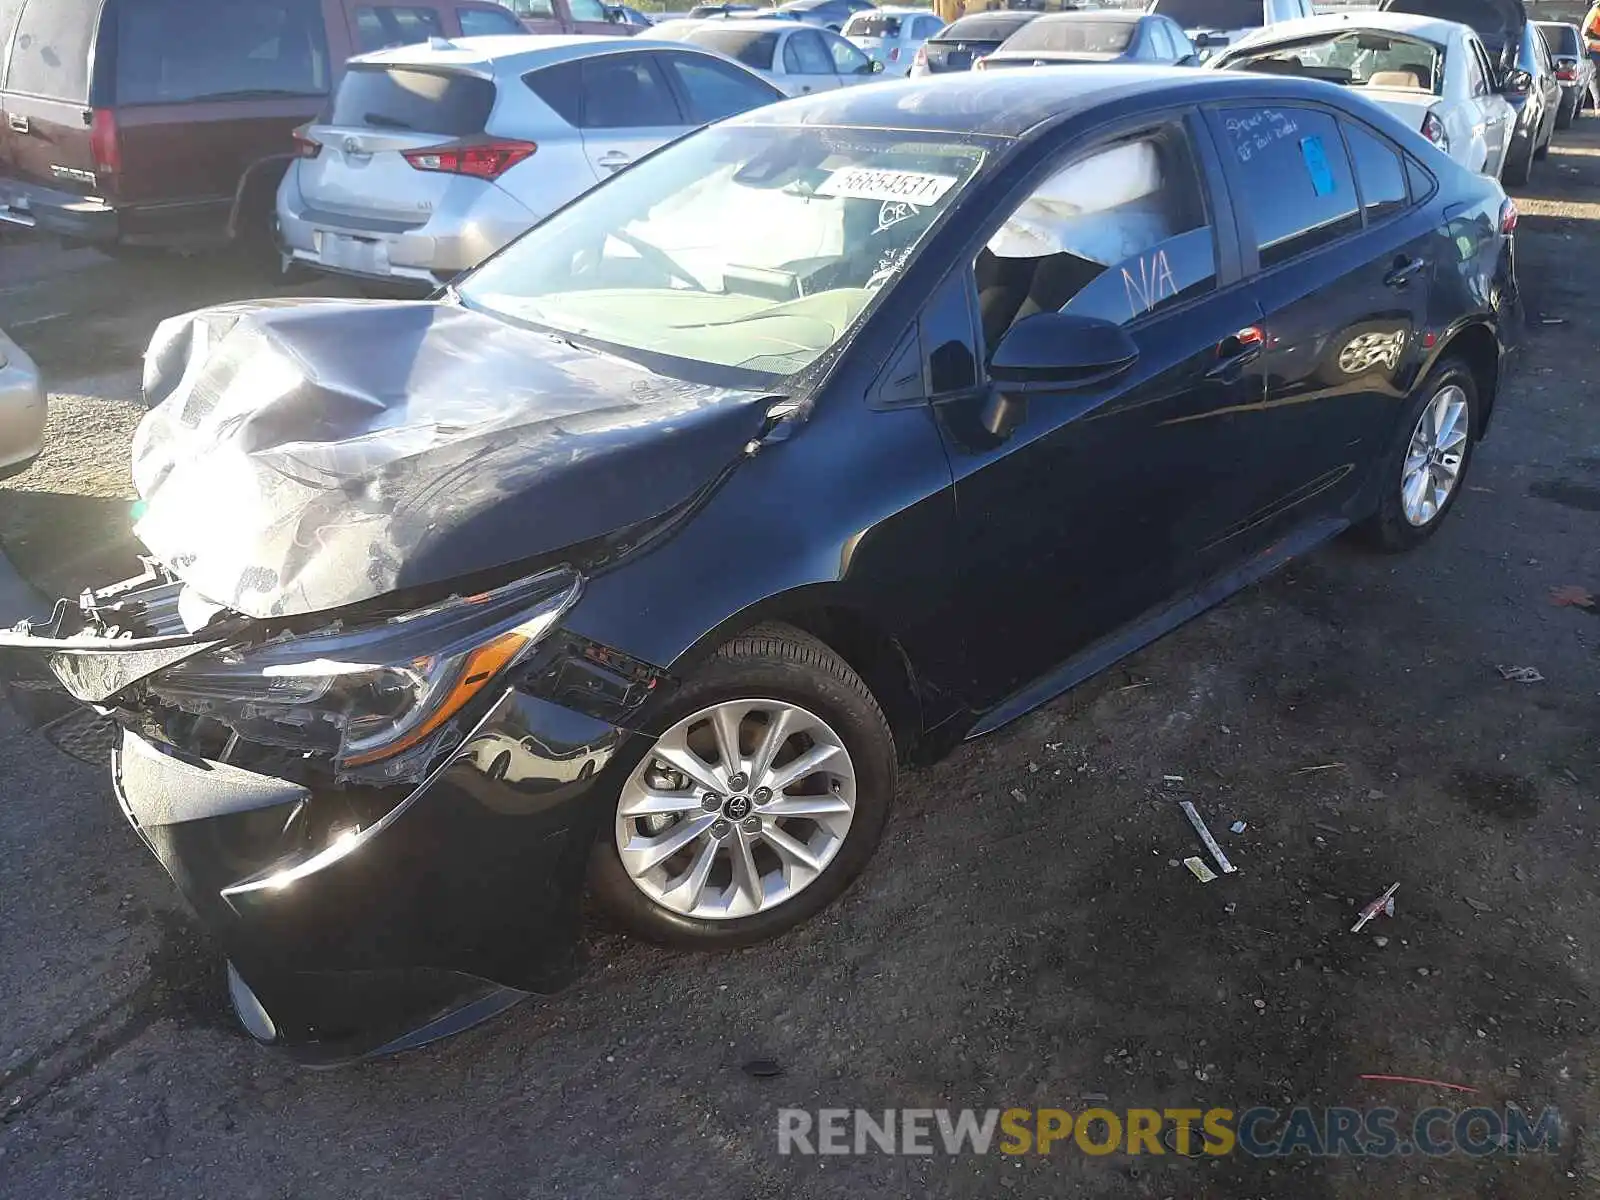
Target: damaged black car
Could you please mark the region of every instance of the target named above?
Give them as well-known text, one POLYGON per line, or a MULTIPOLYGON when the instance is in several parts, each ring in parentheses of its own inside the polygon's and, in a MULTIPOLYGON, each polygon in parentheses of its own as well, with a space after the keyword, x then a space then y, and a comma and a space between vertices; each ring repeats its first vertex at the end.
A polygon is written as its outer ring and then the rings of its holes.
POLYGON ((885 828, 899 770, 1008 723, 1322 541, 1352 527, 1386 550, 1411 547, 1436 531, 1489 424, 1518 317, 1510 201, 1378 110, 1308 80, 1110 67, 1084 74, 1003 73, 849 89, 757 111, 690 136, 609 179, 428 302, 282 300, 217 307, 164 323, 146 354, 147 413, 133 450, 146 569, 0 635, 9 695, 61 747, 110 760, 119 805, 226 955, 234 1007, 253 1036, 319 1062, 417 1046, 573 978, 586 895, 637 934, 680 947, 731 948, 777 935, 826 907, 861 873, 885 828))

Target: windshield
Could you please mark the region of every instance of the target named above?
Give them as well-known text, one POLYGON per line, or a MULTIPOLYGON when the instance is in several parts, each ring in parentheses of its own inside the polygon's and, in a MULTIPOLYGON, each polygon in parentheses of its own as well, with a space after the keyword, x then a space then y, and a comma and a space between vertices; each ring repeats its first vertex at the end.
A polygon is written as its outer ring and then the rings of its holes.
POLYGON ((457 292, 469 306, 601 345, 625 356, 667 356, 683 363, 692 379, 708 374, 691 367, 737 368, 766 384, 804 369, 840 340, 907 261, 916 245, 983 163, 984 149, 970 141, 898 131, 738 125, 710 127, 621 173, 525 234, 460 284, 457 292))
POLYGON ((1397 34, 1363 30, 1348 30, 1335 36, 1275 44, 1228 57, 1222 68, 1299 75, 1349 86, 1416 89, 1437 94, 1442 86, 1444 49, 1434 43, 1397 34))
POLYGON ((1564 24, 1540 24, 1538 28, 1553 56, 1578 56, 1580 52, 1578 44, 1578 31, 1575 26, 1564 24))
POLYGON ((1115 22, 1084 20, 1053 20, 1045 18, 1025 25, 1004 43, 1002 50, 1119 54, 1127 48, 1135 30, 1135 23, 1123 21, 1115 22))
POLYGON ((1149 11, 1169 17, 1187 30, 1199 29, 1228 30, 1261 27, 1264 23, 1264 0, 1155 0, 1149 11))

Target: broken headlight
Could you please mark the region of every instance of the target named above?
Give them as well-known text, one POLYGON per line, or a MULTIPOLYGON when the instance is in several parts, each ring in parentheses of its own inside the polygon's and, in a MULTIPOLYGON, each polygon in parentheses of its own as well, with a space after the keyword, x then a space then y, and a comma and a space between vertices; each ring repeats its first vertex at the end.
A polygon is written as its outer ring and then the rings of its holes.
POLYGON ((449 602, 371 626, 281 637, 258 645, 229 648, 187 660, 152 677, 146 686, 159 701, 188 713, 214 719, 246 741, 296 751, 331 762, 340 776, 355 773, 378 780, 394 780, 422 773, 453 730, 453 719, 528 654, 577 598, 581 579, 563 568, 491 592, 449 602))

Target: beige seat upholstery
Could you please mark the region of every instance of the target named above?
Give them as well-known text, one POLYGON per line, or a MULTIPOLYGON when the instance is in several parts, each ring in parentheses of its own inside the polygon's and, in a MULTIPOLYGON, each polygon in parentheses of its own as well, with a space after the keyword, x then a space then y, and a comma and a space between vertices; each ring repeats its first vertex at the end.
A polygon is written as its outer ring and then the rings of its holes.
POLYGON ((1422 84, 1420 74, 1410 70, 1388 70, 1375 72, 1368 79, 1368 86, 1417 89, 1422 89, 1422 84))

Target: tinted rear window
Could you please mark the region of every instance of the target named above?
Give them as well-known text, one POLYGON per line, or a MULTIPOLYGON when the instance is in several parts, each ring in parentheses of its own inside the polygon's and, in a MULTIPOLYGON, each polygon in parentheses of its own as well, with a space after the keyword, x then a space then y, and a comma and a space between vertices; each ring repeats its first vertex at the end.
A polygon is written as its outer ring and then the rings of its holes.
POLYGON ((29 0, 18 18, 16 0, 0 0, 0 33, 9 23, 16 22, 6 86, 10 91, 85 104, 89 91, 89 56, 99 16, 100 0, 29 0))
POLYGON ((1157 0, 1149 11, 1167 16, 1186 29, 1203 29, 1226 30, 1260 27, 1264 22, 1264 5, 1262 0, 1157 0))
MULTIPOLYGON (((1552 54, 1556 55, 1575 56, 1579 54, 1577 29, 1569 25, 1552 25, 1540 24, 1538 28, 1552 54)), ((0 18, 0 30, 4 29, 4 21, 0 18)))
POLYGON ((329 65, 320 0, 116 0, 116 103, 132 105, 277 95, 319 95, 328 91, 329 65))
POLYGON ((1089 53, 1121 53, 1129 45, 1136 27, 1133 22, 1119 22, 1072 20, 1055 21, 1047 18, 1026 25, 1006 42, 1004 49, 1089 53))
POLYGON ((465 75, 407 69, 353 66, 340 83, 332 108, 331 123, 336 125, 425 132, 459 137, 483 132, 496 94, 493 82, 465 75))
POLYGON ((899 16, 876 14, 860 14, 850 19, 844 30, 844 35, 848 37, 873 37, 894 38, 899 36, 901 29, 901 20, 899 16))
POLYGON ((696 29, 690 38, 695 44, 709 48, 734 58, 748 66, 760 70, 771 70, 778 39, 778 32, 717 28, 696 29))
POLYGON ((938 36, 942 40, 1003 41, 1032 20, 1032 15, 1025 19, 1005 19, 981 15, 960 19, 945 28, 938 36))

